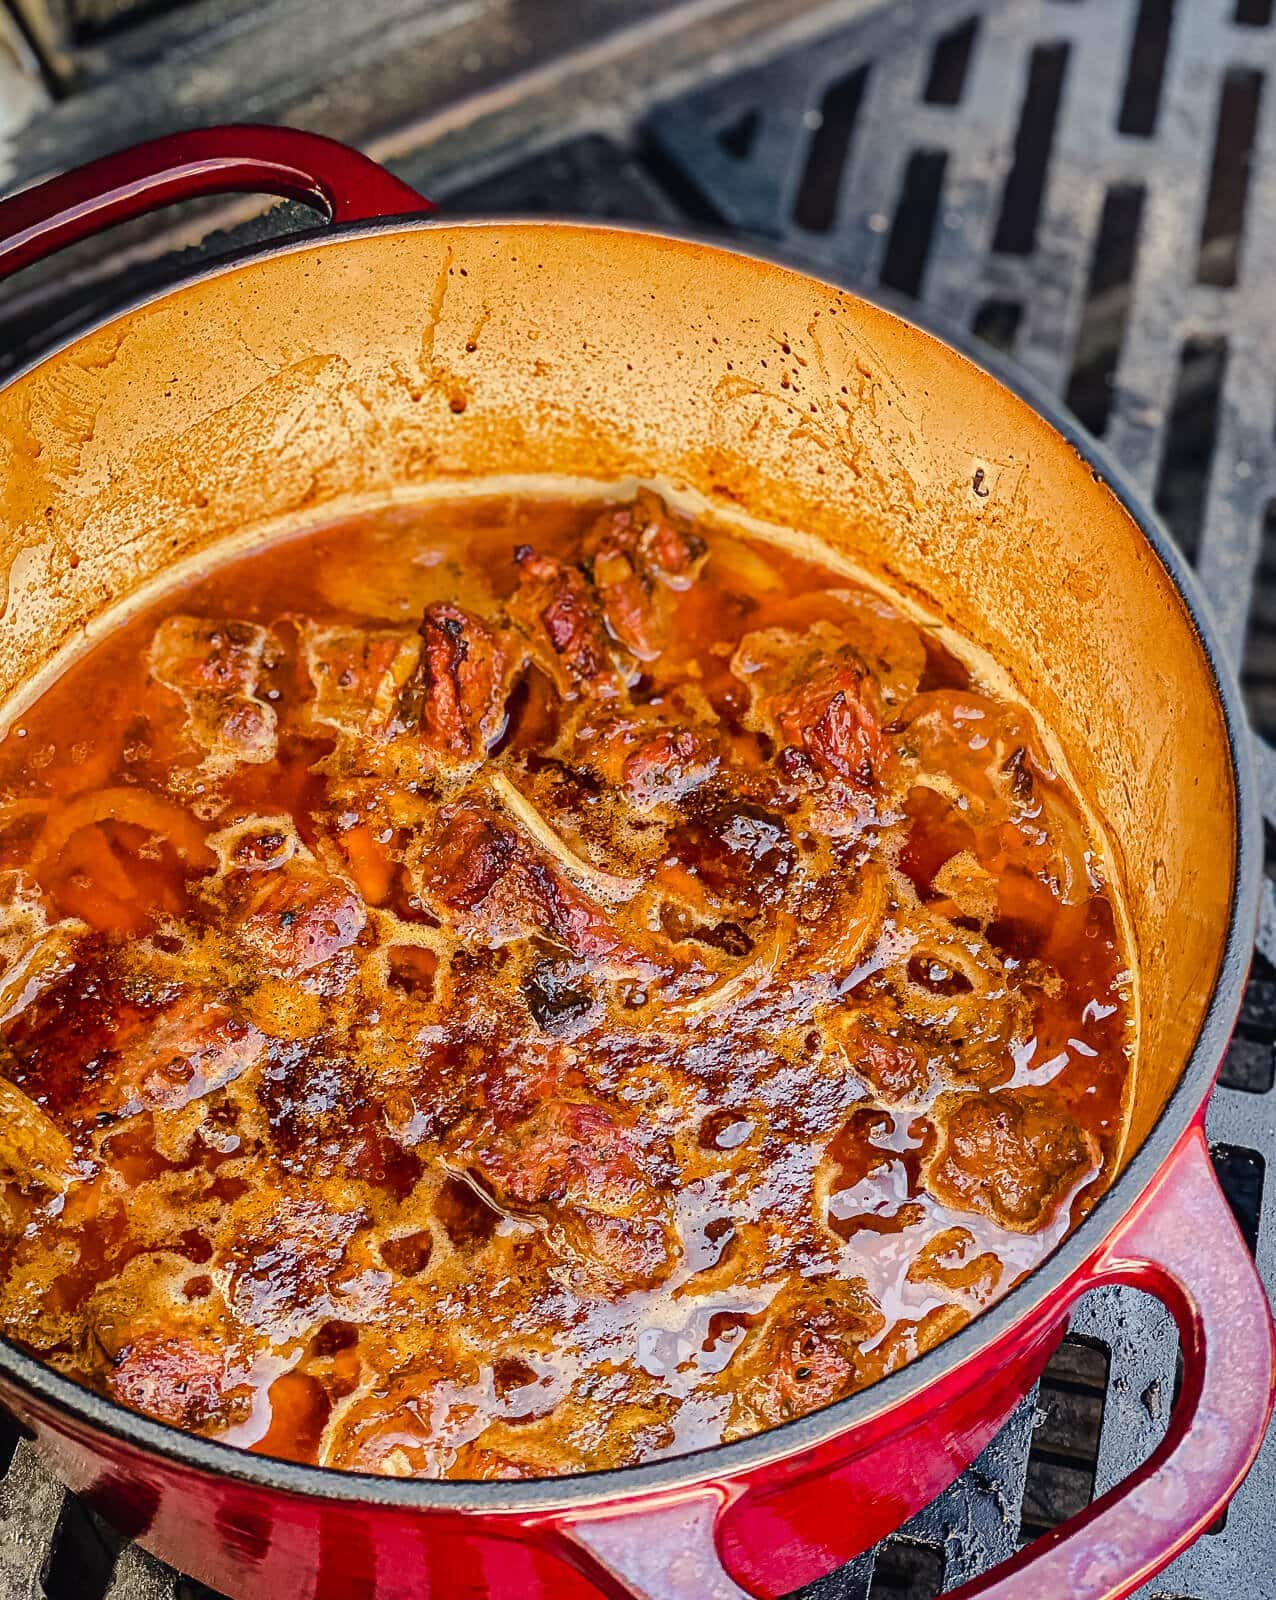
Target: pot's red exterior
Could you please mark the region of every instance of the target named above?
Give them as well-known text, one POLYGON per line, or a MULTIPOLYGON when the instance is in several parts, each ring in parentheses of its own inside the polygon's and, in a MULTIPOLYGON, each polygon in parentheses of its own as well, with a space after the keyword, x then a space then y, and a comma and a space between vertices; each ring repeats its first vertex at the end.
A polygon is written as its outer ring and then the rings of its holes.
MULTIPOLYGON (((61 1477, 123 1531, 194 1576, 242 1600, 274 1593, 303 1600, 423 1600, 427 1596, 578 1600, 603 1594, 665 1600, 723 1600, 784 1594, 848 1561, 926 1503, 972 1461, 1039 1376, 1077 1298, 1096 1283, 1124 1280, 1159 1293, 1175 1314, 1184 1348, 1184 1383, 1165 1443, 1131 1479, 1007 1566, 961 1591, 962 1600, 1121 1600, 1209 1524, 1241 1479, 1259 1445, 1271 1409, 1274 1362, 1270 1313, 1252 1262, 1213 1177, 1203 1135, 1203 1107, 1223 1044, 1216 1026, 1192 1058, 1189 1105, 1125 1175, 1126 1211, 1110 1205, 1108 1235, 1048 1294, 1026 1281, 1005 1304, 951 1340, 929 1383, 910 1368, 845 1408, 672 1465, 556 1482, 551 1497, 502 1485, 467 1485, 463 1507, 428 1484, 402 1486, 284 1468, 204 1445, 43 1381, 0 1345, 0 1397, 29 1428, 61 1477)), ((0 204, 0 275, 69 240, 187 193, 253 187, 318 198, 334 216, 367 217, 420 199, 352 152, 289 130, 211 130, 143 147, 0 204)), ((1226 960, 1217 982, 1228 1021, 1238 1004, 1255 891, 1242 875, 1256 858, 1257 815, 1233 693, 1222 679, 1242 826, 1240 869, 1226 960)), ((1144 533, 1173 571, 1159 534, 1144 520, 1144 533)))

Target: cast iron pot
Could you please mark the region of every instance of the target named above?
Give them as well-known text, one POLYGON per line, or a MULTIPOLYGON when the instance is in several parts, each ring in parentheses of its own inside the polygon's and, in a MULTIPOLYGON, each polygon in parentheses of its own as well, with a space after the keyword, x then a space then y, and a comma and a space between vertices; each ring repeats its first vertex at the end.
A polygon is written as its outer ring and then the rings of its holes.
POLYGON ((111 606, 247 526, 280 530, 442 482, 654 479, 697 490, 711 507, 807 531, 916 598, 993 654, 1058 735, 1080 784, 1106 820, 1128 900, 1140 988, 1140 1056, 1127 1152, 1115 1185, 1045 1265, 953 1338, 869 1390, 757 1437, 630 1469, 534 1482, 434 1483, 349 1475, 254 1456, 132 1414, 0 1344, 0 1393, 70 1485, 157 1554, 233 1597, 635 1597, 693 1600, 785 1594, 851 1559, 939 1492, 976 1456, 1038 1377, 1082 1292, 1115 1281, 1151 1290, 1172 1310, 1183 1342, 1184 1379, 1164 1443, 1132 1477, 1017 1558, 957 1592, 965 1600, 1115 1600, 1147 1580, 1217 1517, 1257 1452, 1272 1402, 1273 1332, 1263 1289, 1212 1172, 1202 1115, 1238 1008, 1256 920, 1260 821, 1238 696, 1183 561, 1115 467, 1039 394, 1025 400, 930 334, 858 298, 782 267, 709 246, 625 229, 556 222, 428 222, 422 197, 359 155, 315 136, 282 129, 226 128, 182 135, 110 157, 0 203, 0 273, 107 224, 197 192, 281 192, 325 208, 332 232, 258 248, 125 311, 46 356, 0 389, 0 700, 13 715, 111 606))

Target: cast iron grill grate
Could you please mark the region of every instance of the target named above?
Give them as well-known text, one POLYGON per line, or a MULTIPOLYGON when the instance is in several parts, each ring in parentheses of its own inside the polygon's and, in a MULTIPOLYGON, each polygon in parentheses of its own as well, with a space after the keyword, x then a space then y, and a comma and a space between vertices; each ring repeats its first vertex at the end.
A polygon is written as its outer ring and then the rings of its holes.
MULTIPOLYGON (((847 21, 816 41, 736 73, 710 61, 710 79, 628 125, 627 116, 442 195, 450 211, 565 211, 719 230, 782 252, 853 288, 911 297, 933 317, 985 340, 1063 397, 1149 494, 1196 565, 1242 678, 1258 738, 1270 842, 1276 835, 1276 591, 1276 321, 1270 296, 1276 261, 1276 24, 1271 0, 894 0, 868 12, 847 0, 847 21)), ((1176 1386, 1177 1341, 1166 1312, 1137 1291, 1109 1289, 1088 1296, 1040 1386, 960 1481, 877 1550, 803 1593, 803 1600, 927 1600, 988 1568, 1122 1478, 1162 1437, 1176 1386)), ((10 1600, 208 1600, 208 1591, 160 1567, 51 1482, 26 1445, 0 1432, 0 1598, 10 1600)), ((1276 1203, 1263 1192, 1276 1141, 1276 890, 1267 882, 1257 965, 1209 1119, 1216 1166, 1270 1289, 1276 1290, 1276 1203)), ((1143 1594, 1171 1600, 1276 1600, 1276 1436, 1222 1520, 1143 1594)), ((430 189, 428 147, 401 164, 430 189)))

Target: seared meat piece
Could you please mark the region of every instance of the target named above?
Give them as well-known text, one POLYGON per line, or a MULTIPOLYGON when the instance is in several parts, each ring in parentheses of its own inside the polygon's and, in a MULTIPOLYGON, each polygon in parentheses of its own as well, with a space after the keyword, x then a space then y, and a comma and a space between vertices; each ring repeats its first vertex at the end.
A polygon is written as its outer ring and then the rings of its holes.
POLYGON ((875 1025, 871 1017, 853 1015, 844 1029, 838 1030, 840 1042, 850 1069, 868 1085, 877 1099, 887 1106, 915 1104, 925 1099, 931 1087, 932 1077, 926 1052, 898 1034, 898 1030, 888 1032, 875 1025))
POLYGON ((423 746, 434 758, 431 765, 470 771, 481 760, 503 726, 505 702, 514 675, 525 659, 525 651, 513 645, 511 637, 448 602, 429 605, 416 635, 400 629, 342 626, 305 630, 306 666, 315 689, 314 718, 340 731, 347 747, 385 744, 411 734, 416 754, 423 746))
POLYGON ((415 867, 415 882, 424 904, 460 937, 490 949, 532 936, 551 941, 587 961, 625 970, 648 970, 651 964, 615 930, 597 904, 567 882, 555 866, 514 827, 489 808, 468 799, 444 810, 442 832, 421 851, 415 867))
POLYGON ((223 1428, 247 1410, 252 1395, 246 1384, 249 1363, 239 1345, 239 1330, 215 1291, 192 1303, 183 1290, 192 1273, 191 1263, 176 1253, 163 1251, 136 1256, 114 1277, 96 1289, 84 1306, 85 1323, 103 1387, 112 1398, 130 1407, 180 1427, 203 1429, 214 1423, 223 1428))
POLYGON ((639 810, 647 811, 660 806, 674 806, 709 780, 719 769, 720 756, 708 735, 685 728, 672 728, 642 707, 636 713, 606 718, 600 726, 581 729, 571 756, 572 763, 597 775, 609 788, 622 790, 626 798, 639 810))
POLYGON ((324 963, 353 944, 367 922, 366 908, 355 889, 344 879, 327 873, 314 864, 296 861, 257 880, 250 880, 239 903, 236 930, 240 938, 279 972, 300 974, 324 963))
POLYGON ((932 1113, 939 1137, 923 1172, 925 1186, 940 1202, 957 1211, 982 1213, 1004 1228, 1027 1233, 1046 1226, 1078 1183, 1099 1170, 1100 1156, 1096 1141, 1047 1095, 1022 1090, 995 1092, 951 1092, 941 1095, 932 1113))
POLYGON ((354 1472, 371 1472, 398 1477, 438 1478, 444 1475, 456 1451, 486 1427, 486 1417, 474 1402, 475 1388, 468 1382, 455 1380, 433 1370, 404 1372, 366 1395, 356 1397, 333 1418, 320 1459, 322 1465, 354 1472))
POLYGON ((563 695, 582 694, 615 697, 622 691, 625 682, 605 625, 596 591, 580 569, 521 546, 516 552, 520 584, 508 607, 510 616, 526 635, 535 658, 563 695))
POLYGON ((614 637, 641 661, 656 660, 668 642, 671 609, 669 592, 688 588, 706 559, 707 547, 684 518, 671 512, 654 492, 641 489, 631 505, 604 511, 586 535, 582 547, 600 597, 607 625, 614 637))
POLYGON ((585 1278, 614 1293, 658 1283, 668 1275, 680 1253, 670 1194, 654 1184, 640 1157, 641 1142, 612 1109, 598 1102, 548 1100, 525 1120, 496 1132, 480 1131, 468 1153, 480 1175, 501 1204, 513 1211, 532 1210, 548 1218, 552 1233, 580 1263, 585 1278))
POLYGON ((797 1417, 844 1397, 856 1388, 861 1343, 882 1332, 885 1319, 860 1280, 828 1279, 792 1282, 779 1292, 731 1359, 727 1371, 734 1394, 728 1436, 733 1438, 797 1417))
POLYGON ((311 624, 302 631, 304 658, 315 695, 312 714, 316 720, 356 739, 378 741, 400 734, 410 725, 403 708, 404 692, 418 664, 421 651, 420 639, 407 630, 387 628, 373 629, 342 625, 324 627, 311 624))
POLYGON ((823 782, 849 786, 850 791, 877 792, 890 750, 881 730, 881 703, 877 684, 844 630, 829 622, 818 622, 802 634, 783 628, 770 628, 745 635, 732 660, 732 672, 750 689, 751 701, 750 722, 796 754, 785 764, 798 773, 811 767, 823 782))
POLYGON ((515 670, 522 665, 524 656, 483 622, 454 605, 440 602, 427 607, 419 631, 422 643, 419 666, 405 698, 426 742, 434 749, 461 759, 481 758, 501 731, 507 693, 515 670))
POLYGON ((277 722, 275 709, 255 696, 261 672, 276 647, 265 627, 240 621, 217 621, 181 615, 167 618, 155 632, 148 663, 152 678, 180 697, 185 706, 187 731, 208 753, 214 767, 229 767, 238 762, 263 763, 275 758, 277 722))
POLYGON ((210 837, 209 843, 221 856, 221 870, 203 886, 203 894, 215 903, 220 896, 234 931, 249 950, 282 974, 301 974, 326 962, 353 944, 367 923, 367 910, 355 887, 343 877, 326 871, 303 845, 288 817, 250 819, 210 837))
POLYGON ((726 799, 695 814, 694 819, 673 830, 669 837, 670 853, 696 876, 721 907, 739 906, 752 913, 761 907, 778 904, 784 897, 796 860, 796 852, 783 816, 754 802, 740 799, 726 799))
POLYGON ((216 1420, 225 1425, 228 1391, 243 1383, 247 1373, 228 1374, 225 1352, 213 1338, 194 1328, 185 1334, 152 1331, 141 1334, 123 1347, 105 1374, 105 1386, 112 1399, 128 1407, 178 1427, 197 1430, 216 1420))
POLYGON ((242 1323, 276 1342, 299 1339, 324 1322, 368 1309, 360 1298, 376 1298, 377 1284, 367 1279, 361 1284, 347 1257, 351 1241, 365 1219, 362 1212, 348 1209, 339 1212, 322 1200, 288 1196, 262 1208, 249 1236, 236 1239, 229 1262, 228 1304, 242 1323))
POLYGON ((918 695, 902 714, 894 740, 901 772, 921 787, 933 787, 956 803, 963 824, 977 831, 975 862, 994 871, 1000 881, 996 886, 1004 895, 1013 879, 1026 873, 1067 905, 1082 903, 1092 891, 1087 830, 1079 811, 1062 789, 1030 716, 1018 706, 997 702, 970 689, 939 689, 918 695), (1000 831, 1007 824, 1014 829, 1015 870, 1006 872, 1006 840, 1000 831))
POLYGON ((116 1114, 126 1116, 142 1110, 176 1110, 231 1083, 261 1058, 266 1039, 254 1026, 235 1019, 225 1006, 194 992, 178 998, 145 1023, 141 1032, 123 1042, 108 1080, 120 1095, 116 1114))

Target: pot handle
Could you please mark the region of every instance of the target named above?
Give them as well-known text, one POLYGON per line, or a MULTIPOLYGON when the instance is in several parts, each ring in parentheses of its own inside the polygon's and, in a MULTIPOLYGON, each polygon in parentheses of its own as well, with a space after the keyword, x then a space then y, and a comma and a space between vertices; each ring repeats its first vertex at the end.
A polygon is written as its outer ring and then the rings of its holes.
POLYGON ((323 211, 332 222, 368 221, 408 213, 421 214, 435 209, 430 201, 365 155, 324 135, 286 127, 240 124, 185 131, 132 146, 32 186, 0 202, 0 279, 106 227, 197 196, 233 193, 269 194, 300 201, 323 211))
MULTIPOLYGON (((1079 1286, 1078 1294, 1103 1282, 1123 1282, 1156 1294, 1172 1310, 1183 1346, 1183 1383, 1166 1438, 1145 1464, 1086 1509, 994 1570, 948 1594, 944 1600, 1039 1600, 1043 1596, 1067 1596, 1069 1600, 1123 1600, 1155 1575, 1211 1524, 1244 1477, 1261 1443, 1271 1410, 1276 1366, 1271 1313, 1261 1281, 1215 1177, 1202 1130, 1194 1125, 1177 1148, 1166 1171, 1079 1286)), ((563 1552, 613 1600, 749 1600, 749 1593, 729 1576, 716 1549, 716 1526, 726 1501, 723 1492, 704 1488, 652 1510, 583 1518, 559 1529, 563 1552)))

